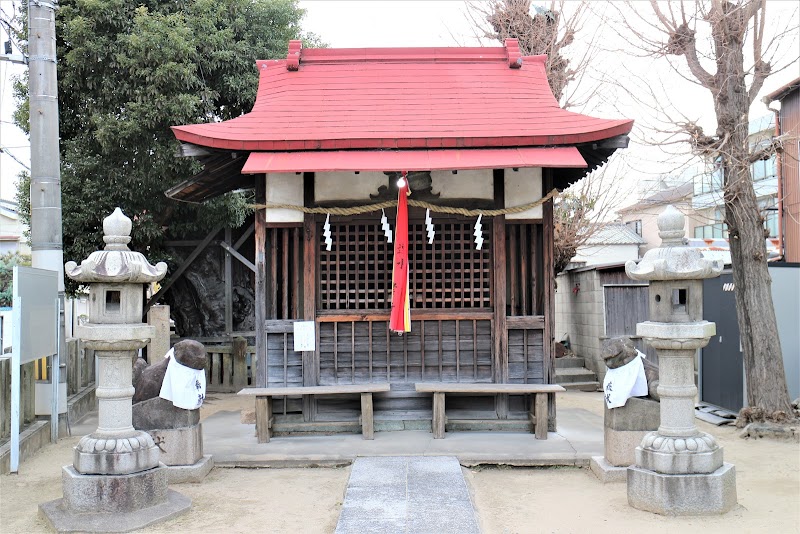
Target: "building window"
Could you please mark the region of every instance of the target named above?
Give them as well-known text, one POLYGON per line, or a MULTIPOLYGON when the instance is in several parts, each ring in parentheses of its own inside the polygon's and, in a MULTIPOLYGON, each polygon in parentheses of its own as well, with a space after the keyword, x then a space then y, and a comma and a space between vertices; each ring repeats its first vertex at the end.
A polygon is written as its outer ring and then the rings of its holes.
POLYGON ((694 179, 694 195, 697 196, 704 194, 722 190, 724 185, 724 172, 722 166, 722 162, 721 158, 717 158, 714 163, 712 171, 707 174, 701 174, 694 179))
POLYGON ((625 223, 627 227, 633 231, 638 235, 641 237, 642 235, 642 221, 640 220, 633 220, 635 221, 630 221, 626 223, 625 223))
POLYGON ((764 219, 764 227, 769 233, 768 237, 773 238, 777 238, 779 234, 778 229, 778 211, 775 197, 769 197, 760 200, 759 203, 761 214, 764 219))
POLYGON ((752 178, 754 182, 777 176, 776 175, 776 156, 774 153, 771 157, 765 160, 760 160, 751 164, 751 168, 752 178))

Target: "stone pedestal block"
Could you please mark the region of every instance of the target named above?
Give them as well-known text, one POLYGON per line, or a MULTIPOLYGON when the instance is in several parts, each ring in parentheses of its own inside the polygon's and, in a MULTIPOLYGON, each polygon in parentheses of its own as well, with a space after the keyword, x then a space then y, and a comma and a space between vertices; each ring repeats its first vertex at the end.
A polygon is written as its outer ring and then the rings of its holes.
POLYGON ((56 532, 128 532, 170 519, 187 511, 192 504, 189 498, 166 488, 166 468, 162 466, 139 473, 123 475, 82 475, 71 466, 65 466, 62 471, 64 498, 44 503, 39 506, 39 513, 56 532))
POLYGON ((610 465, 621 467, 627 467, 636 463, 635 449, 640 445, 641 441, 647 433, 646 431, 619 431, 606 428, 604 432, 604 454, 606 459, 610 465))
POLYGON ((620 431, 652 431, 657 430, 660 424, 660 403, 650 398, 642 397, 632 397, 627 400, 624 406, 610 409, 606 407, 604 415, 604 427, 620 431))
POLYGON ((163 466, 133 474, 117 475, 83 475, 69 465, 62 468, 62 480, 64 491, 64 506, 77 513, 100 512, 128 512, 136 509, 149 507, 163 502, 166 498, 167 489, 166 480, 166 471, 163 466))
POLYGON ((167 429, 155 429, 147 431, 161 449, 160 461, 168 466, 192 465, 199 461, 203 456, 202 425, 198 424, 187 428, 167 429))
POLYGON ((134 404, 132 408, 132 417, 133 425, 136 429, 148 431, 155 429, 178 429, 198 425, 200 421, 199 409, 189 410, 175 407, 171 401, 155 397, 134 404))
POLYGON ((613 466, 626 467, 635 464, 635 450, 647 433, 658 429, 660 422, 660 405, 657 401, 647 398, 634 397, 627 400, 624 406, 610 409, 606 407, 604 411, 604 452, 606 461, 613 466))
POLYGON ((629 467, 627 471, 628 504, 638 509, 664 515, 710 515, 723 514, 733 509, 737 503, 735 476, 735 467, 731 464, 725 463, 718 470, 708 474, 686 474, 678 475, 658 473, 635 466, 629 467))

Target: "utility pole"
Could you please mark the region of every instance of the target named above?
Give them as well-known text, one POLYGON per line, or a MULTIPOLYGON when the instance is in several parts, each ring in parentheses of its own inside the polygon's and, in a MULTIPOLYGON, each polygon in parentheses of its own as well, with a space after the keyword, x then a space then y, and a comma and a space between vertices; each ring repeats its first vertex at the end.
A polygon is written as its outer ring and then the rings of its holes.
POLYGON ((30 0, 28 18, 29 90, 31 159, 31 185, 30 190, 32 266, 58 272, 59 328, 59 352, 52 359, 50 378, 53 385, 53 413, 51 423, 51 441, 58 441, 58 402, 60 383, 59 355, 66 354, 64 312, 64 263, 63 259, 58 108, 55 21, 56 0, 30 0))

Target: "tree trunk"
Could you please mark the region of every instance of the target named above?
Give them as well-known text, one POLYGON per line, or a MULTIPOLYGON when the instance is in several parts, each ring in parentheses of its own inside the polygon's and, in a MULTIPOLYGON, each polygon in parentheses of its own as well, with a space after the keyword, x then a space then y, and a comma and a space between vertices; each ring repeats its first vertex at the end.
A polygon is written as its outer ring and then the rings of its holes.
POLYGON ((731 171, 731 178, 725 192, 738 322, 746 375, 748 406, 764 408, 768 412, 783 411, 790 415, 791 409, 771 292, 771 278, 767 268, 764 229, 748 168, 738 169, 734 167, 731 171))
POLYGON ((750 100, 745 82, 743 50, 740 28, 731 26, 743 23, 731 14, 713 26, 712 32, 715 43, 717 62, 714 97, 718 128, 717 135, 723 142, 719 152, 725 179, 724 195, 732 261, 738 324, 746 374, 747 400, 749 406, 762 408, 768 412, 782 411, 792 414, 771 292, 771 278, 768 271, 764 227, 753 185, 749 159, 748 129, 750 100))

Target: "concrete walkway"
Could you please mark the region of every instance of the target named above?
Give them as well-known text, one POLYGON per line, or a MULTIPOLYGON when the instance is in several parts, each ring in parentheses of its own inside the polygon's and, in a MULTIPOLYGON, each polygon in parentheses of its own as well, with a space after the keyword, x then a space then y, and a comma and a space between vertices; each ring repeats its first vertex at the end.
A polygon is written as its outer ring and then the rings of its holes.
MULTIPOLYGON (((203 421, 204 453, 214 455, 215 466, 222 467, 303 467, 350 464, 358 457, 381 456, 454 456, 462 465, 497 464, 525 466, 548 465, 588 466, 590 457, 603 454, 603 416, 581 408, 558 408, 557 432, 548 433, 548 440, 538 440, 529 432, 473 431, 447 432, 445 439, 433 439, 430 431, 411 430, 375 432, 375 440, 363 440, 360 434, 306 435, 275 436, 269 443, 258 444, 255 435, 255 425, 240 423, 240 411, 220 411, 211 415, 203 421)), ((601 402, 601 394, 581 394, 597 396, 597 403, 601 402)))
POLYGON ((383 457, 357 458, 353 465, 336 530, 336 534, 348 534, 402 532, 412 534, 444 533, 477 534, 479 530, 475 513, 458 460, 451 456, 428 457, 407 456, 403 457, 383 457))

